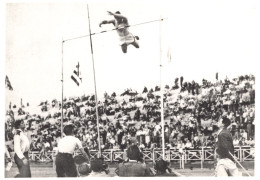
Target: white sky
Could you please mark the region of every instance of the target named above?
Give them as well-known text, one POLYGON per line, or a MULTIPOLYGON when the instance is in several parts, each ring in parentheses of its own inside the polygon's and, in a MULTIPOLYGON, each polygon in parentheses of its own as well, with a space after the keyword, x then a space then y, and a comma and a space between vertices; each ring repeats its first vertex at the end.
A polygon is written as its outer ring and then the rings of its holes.
MULTIPOLYGON (((149 21, 165 17, 169 18, 162 23, 162 54, 164 83, 173 84, 175 77, 184 76, 184 80, 196 80, 201 83, 202 78, 213 80, 217 71, 220 78, 227 76, 234 77, 248 73, 254 74, 256 70, 257 53, 256 38, 257 31, 256 26, 257 22, 255 1, 251 0, 221 1, 185 1, 154 1, 147 3, 109 1, 105 3, 101 1, 89 4, 91 27, 92 32, 98 32, 108 29, 112 29, 113 25, 103 25, 102 28, 97 27, 101 20, 113 18, 107 15, 107 11, 119 11, 128 18, 130 25, 149 21), (167 55, 168 46, 171 48, 172 61, 168 64, 167 55)), ((38 104, 42 100, 57 98, 61 100, 61 40, 89 34, 87 10, 87 3, 78 2, 70 3, 28 3, 20 3, 6 4, 6 51, 5 72, 11 81, 14 91, 7 91, 7 104, 11 101, 17 104, 22 97, 24 103, 38 104)), ((95 63, 98 98, 102 98, 105 91, 110 94, 114 91, 121 93, 128 87, 141 91, 145 85, 150 89, 160 84, 160 39, 159 22, 130 27, 131 32, 140 37, 140 50, 129 45, 127 54, 123 54, 119 45, 118 37, 115 31, 93 36, 94 58, 95 63)), ((88 94, 94 93, 93 73, 89 37, 77 40, 67 41, 64 45, 64 96, 88 94), (78 62, 80 63, 83 83, 79 89, 69 77, 78 62)))

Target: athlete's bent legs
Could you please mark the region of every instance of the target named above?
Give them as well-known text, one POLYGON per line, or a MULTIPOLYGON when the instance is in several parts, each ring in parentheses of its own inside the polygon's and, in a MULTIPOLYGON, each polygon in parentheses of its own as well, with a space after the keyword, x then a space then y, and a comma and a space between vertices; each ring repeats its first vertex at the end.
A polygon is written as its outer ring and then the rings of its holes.
POLYGON ((133 41, 135 42, 131 43, 134 47, 139 48, 139 45, 137 41, 133 41))
POLYGON ((134 47, 139 48, 139 44, 137 40, 139 40, 139 37, 137 36, 135 36, 135 39, 133 43, 131 43, 134 47))
POLYGON ((122 48, 123 53, 127 53, 127 43, 126 45, 125 43, 121 45, 121 50, 122 48))

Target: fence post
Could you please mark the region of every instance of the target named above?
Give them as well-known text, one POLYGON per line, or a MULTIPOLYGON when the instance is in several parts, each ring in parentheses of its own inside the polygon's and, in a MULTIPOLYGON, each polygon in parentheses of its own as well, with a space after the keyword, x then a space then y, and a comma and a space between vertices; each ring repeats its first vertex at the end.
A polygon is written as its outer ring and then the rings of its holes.
POLYGON ((182 167, 184 170, 185 166, 184 168, 185 162, 185 156, 186 155, 182 154, 182 167))
POLYGON ((52 151, 52 155, 53 165, 53 169, 57 168, 56 167, 56 163, 55 160, 56 162, 56 157, 54 156, 55 152, 56 151, 52 151))
POLYGON ((110 153, 110 161, 113 162, 113 150, 111 148, 110 153))
POLYGON ((151 153, 152 161, 152 166, 154 167, 155 164, 153 163, 155 162, 154 157, 154 150, 153 148, 151 153))
POLYGON ((179 154, 180 158, 180 170, 182 167, 182 153, 179 152, 180 156, 179 154))
POLYGON ((204 157, 204 148, 203 146, 200 152, 201 156, 201 169, 203 169, 204 157))
POLYGON ((127 158, 127 154, 126 149, 124 149, 123 154, 123 159, 126 159, 127 158))
POLYGON ((153 158, 153 162, 155 162, 155 153, 153 148, 153 153, 152 154, 153 158))
POLYGON ((187 152, 190 150, 185 150, 183 151, 184 155, 184 163, 187 163, 187 158, 190 158, 186 155, 190 152, 187 152))
POLYGON ((244 153, 242 150, 242 146, 239 147, 239 152, 240 154, 239 153, 240 156, 239 158, 240 160, 241 163, 243 161, 244 153))

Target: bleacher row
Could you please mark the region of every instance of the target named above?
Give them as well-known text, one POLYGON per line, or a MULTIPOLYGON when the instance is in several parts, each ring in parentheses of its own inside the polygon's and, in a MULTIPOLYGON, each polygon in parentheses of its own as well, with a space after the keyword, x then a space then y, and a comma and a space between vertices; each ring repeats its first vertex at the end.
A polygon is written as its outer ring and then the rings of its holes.
MULTIPOLYGON (((211 148, 207 147, 203 147, 199 149, 195 149, 183 150, 181 151, 177 149, 173 149, 165 150, 165 159, 172 162, 176 162, 180 164, 180 168, 184 168, 185 164, 189 161, 193 161, 194 162, 196 161, 201 163, 201 168, 203 168, 203 164, 206 160, 207 162, 211 161, 214 161, 215 156, 214 154, 214 150, 211 148)), ((236 146, 235 149, 235 154, 234 154, 238 161, 242 162, 245 161, 254 161, 255 153, 255 148, 250 146, 236 146)), ((107 150, 102 152, 102 156, 106 162, 116 162, 120 159, 125 159, 126 156, 124 151, 120 150, 110 149, 112 150, 107 150)), ((143 159, 147 162, 154 162, 159 159, 162 158, 162 149, 155 149, 151 150, 146 150, 142 151, 143 157, 143 159)), ((40 152, 36 151, 32 151, 28 153, 31 161, 41 161, 41 159, 40 152)), ((46 158, 45 160, 49 161, 53 161, 55 158, 55 151, 50 151, 46 153, 46 158)), ((90 153, 91 159, 95 158, 98 154, 98 150, 90 150, 90 153)), ((73 155, 76 155, 80 152, 77 152, 73 155)))

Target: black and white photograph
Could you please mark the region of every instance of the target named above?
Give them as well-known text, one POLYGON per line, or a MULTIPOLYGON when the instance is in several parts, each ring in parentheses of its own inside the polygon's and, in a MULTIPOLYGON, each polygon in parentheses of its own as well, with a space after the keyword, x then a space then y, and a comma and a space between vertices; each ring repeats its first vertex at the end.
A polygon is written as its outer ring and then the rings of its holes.
POLYGON ((257 145, 255 88, 259 57, 259 24, 260 20, 257 16, 257 0, 150 0, 123 0, 95 0, 11 1, 5 0, 0 3, 1 37, 1 106, 2 148, 2 165, 1 174, 3 178, 116 177, 207 177, 211 178, 232 176, 254 178, 258 176, 255 150, 257 145))

